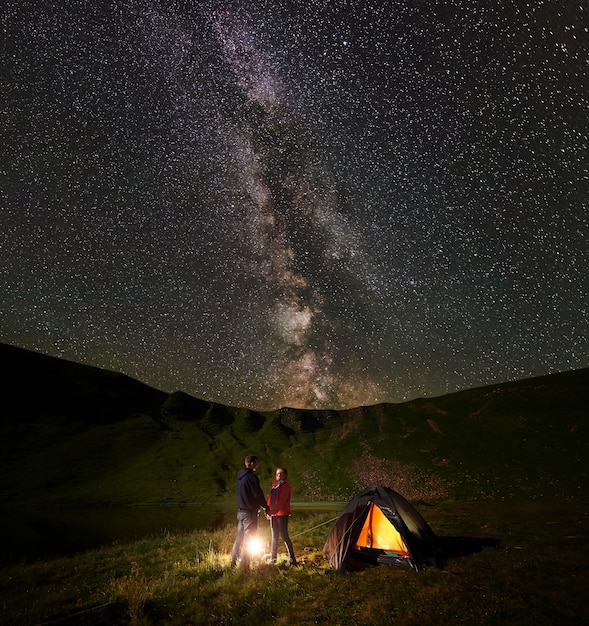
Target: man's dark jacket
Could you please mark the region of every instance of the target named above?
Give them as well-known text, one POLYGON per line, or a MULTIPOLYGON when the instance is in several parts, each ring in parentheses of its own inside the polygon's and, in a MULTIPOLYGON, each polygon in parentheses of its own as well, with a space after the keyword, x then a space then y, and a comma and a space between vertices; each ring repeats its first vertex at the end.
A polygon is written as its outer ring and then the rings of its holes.
POLYGON ((244 468, 238 471, 237 480, 237 501, 239 510, 247 510, 257 512, 261 506, 265 508, 267 505, 265 496, 260 486, 259 480, 254 471, 249 468, 244 468))

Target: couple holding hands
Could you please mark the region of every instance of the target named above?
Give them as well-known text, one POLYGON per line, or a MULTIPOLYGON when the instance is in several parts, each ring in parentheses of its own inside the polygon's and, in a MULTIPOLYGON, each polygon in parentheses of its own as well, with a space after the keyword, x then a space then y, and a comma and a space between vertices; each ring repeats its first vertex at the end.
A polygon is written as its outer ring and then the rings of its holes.
POLYGON ((288 531, 288 521, 290 514, 291 486, 287 481, 287 469, 278 467, 269 497, 265 497, 255 472, 259 464, 259 458, 253 455, 248 455, 245 460, 245 468, 240 469, 237 476, 237 500, 238 504, 237 521, 237 535, 232 549, 231 566, 235 567, 237 560, 241 558, 242 565, 248 568, 251 556, 248 549, 248 541, 256 535, 258 526, 258 510, 263 508, 271 524, 271 564, 276 562, 279 538, 283 539, 288 552, 290 565, 297 565, 293 547, 288 531))

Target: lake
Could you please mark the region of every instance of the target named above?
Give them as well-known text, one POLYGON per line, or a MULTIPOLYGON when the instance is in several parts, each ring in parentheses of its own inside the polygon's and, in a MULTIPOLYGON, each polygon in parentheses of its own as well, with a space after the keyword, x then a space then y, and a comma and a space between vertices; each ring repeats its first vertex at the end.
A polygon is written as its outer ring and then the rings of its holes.
POLYGON ((12 508, 0 510, 0 563, 4 564, 15 561, 40 559, 66 555, 111 544, 118 541, 123 543, 135 540, 145 536, 205 529, 217 528, 231 522, 235 517, 235 508, 217 506, 193 505, 189 506, 152 506, 98 507, 12 508))
MULTIPOLYGON (((112 544, 116 542, 126 543, 143 537, 196 530, 216 529, 236 522, 236 509, 234 505, 208 505, 99 507, 66 507, 44 508, 40 507, 0 509, 0 564, 23 561, 30 561, 67 555, 112 544)), ((336 516, 343 506, 329 503, 305 503, 298 507, 293 503, 293 512, 329 510, 336 516)))

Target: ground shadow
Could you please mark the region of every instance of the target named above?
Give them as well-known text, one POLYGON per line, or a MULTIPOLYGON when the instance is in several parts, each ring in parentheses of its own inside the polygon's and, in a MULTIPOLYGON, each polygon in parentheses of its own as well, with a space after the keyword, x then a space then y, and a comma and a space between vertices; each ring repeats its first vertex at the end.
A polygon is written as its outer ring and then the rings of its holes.
POLYGON ((436 564, 442 568, 447 561, 480 552, 485 547, 491 547, 495 548, 499 547, 499 540, 492 538, 482 538, 445 536, 443 537, 438 537, 436 542, 438 550, 436 558, 436 564))

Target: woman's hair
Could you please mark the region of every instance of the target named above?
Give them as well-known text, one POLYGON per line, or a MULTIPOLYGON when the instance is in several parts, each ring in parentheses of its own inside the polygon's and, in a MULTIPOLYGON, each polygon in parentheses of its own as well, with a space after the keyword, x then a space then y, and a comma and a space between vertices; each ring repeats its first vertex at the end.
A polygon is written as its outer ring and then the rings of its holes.
POLYGON ((280 470, 284 472, 284 477, 287 478, 288 476, 288 470, 286 468, 282 467, 278 467, 276 470, 276 471, 280 470))

